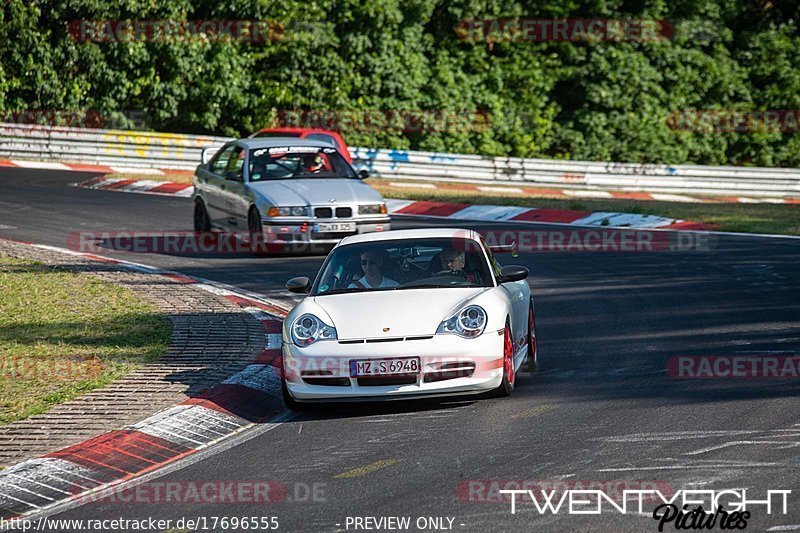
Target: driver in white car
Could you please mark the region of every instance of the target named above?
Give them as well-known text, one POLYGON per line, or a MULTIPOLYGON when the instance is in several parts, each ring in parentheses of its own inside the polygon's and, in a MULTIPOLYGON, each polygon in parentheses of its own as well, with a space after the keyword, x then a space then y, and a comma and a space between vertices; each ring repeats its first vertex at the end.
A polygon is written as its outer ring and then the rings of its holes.
POLYGON ((469 282, 474 282, 475 278, 472 274, 465 271, 466 264, 465 257, 465 252, 462 250, 457 250, 450 248, 452 249, 443 249, 440 255, 442 269, 442 272, 449 272, 455 275, 466 277, 469 282))
POLYGON ((398 287, 399 283, 382 275, 382 271, 383 259, 382 255, 376 251, 365 251, 360 256, 360 264, 365 275, 359 279, 350 284, 347 288, 358 288, 362 289, 398 287))

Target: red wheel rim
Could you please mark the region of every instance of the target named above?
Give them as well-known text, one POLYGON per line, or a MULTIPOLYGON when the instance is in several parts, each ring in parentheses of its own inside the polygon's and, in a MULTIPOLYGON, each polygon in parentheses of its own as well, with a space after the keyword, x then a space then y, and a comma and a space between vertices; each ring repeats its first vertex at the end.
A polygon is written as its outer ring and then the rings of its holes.
POLYGON ((536 362, 537 354, 537 350, 535 332, 535 327, 533 310, 531 308, 529 311, 529 341, 533 357, 533 361, 536 362))
POLYGON ((506 375, 506 378, 509 384, 513 385, 515 377, 513 361, 513 349, 510 331, 510 328, 506 327, 504 339, 504 371, 506 375))

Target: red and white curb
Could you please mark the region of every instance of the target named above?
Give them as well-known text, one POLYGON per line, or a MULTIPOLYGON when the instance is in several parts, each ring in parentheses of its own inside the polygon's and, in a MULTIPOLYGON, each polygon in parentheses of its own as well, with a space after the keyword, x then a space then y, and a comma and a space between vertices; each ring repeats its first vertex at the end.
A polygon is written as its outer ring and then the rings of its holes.
POLYGON ((155 194, 182 197, 191 197, 193 190, 193 184, 188 184, 151 180, 116 178, 107 178, 102 176, 97 178, 91 179, 77 184, 78 187, 100 190, 112 190, 120 192, 125 192, 155 194))
POLYGON ((710 225, 657 216, 607 212, 595 212, 533 208, 509 206, 459 204, 428 201, 416 201, 387 199, 388 210, 394 216, 411 216, 468 221, 559 224, 586 227, 622 227, 638 229, 685 229, 701 230, 712 229, 710 225))
POLYGON ((265 348, 252 363, 241 372, 189 399, 130 426, 102 434, 83 442, 13 466, 0 472, 0 517, 7 519, 38 512, 66 501, 73 500, 149 472, 206 448, 258 424, 266 423, 285 413, 279 372, 282 319, 288 311, 277 303, 251 292, 232 288, 220 283, 148 266, 45 245, 22 243, 34 247, 116 264, 124 268, 166 276, 177 282, 194 284, 198 288, 221 296, 238 305, 258 319, 264 327, 265 348))
MULTIPOLYGON (((522 187, 506 185, 483 185, 463 183, 439 183, 390 181, 385 184, 394 188, 417 189, 464 190, 494 193, 525 194, 558 198, 621 199, 692 203, 751 203, 800 204, 800 197, 750 197, 728 196, 696 196, 668 193, 650 193, 635 191, 619 191, 547 188, 539 187, 522 187)), ((192 175, 194 171, 169 169, 145 168, 122 166, 16 160, 0 160, 0 167, 10 167, 88 172, 96 172, 101 173, 167 175, 173 174, 192 175)), ((136 186, 135 181, 122 178, 102 178, 95 183, 89 185, 79 184, 90 188, 118 190, 124 192, 134 192, 158 194, 176 194, 180 196, 191 196, 191 185, 160 181, 143 180, 136 186)))
POLYGON ((463 190, 507 194, 526 194, 558 198, 619 199, 692 203, 762 203, 785 204, 800 204, 800 198, 786 197, 749 197, 727 196, 697 196, 669 193, 651 193, 635 191, 617 191, 574 189, 562 189, 535 187, 524 187, 454 183, 399 182, 391 181, 386 184, 392 188, 413 189, 450 190, 463 190))
MULTIPOLYGON (((512 206, 459 204, 427 201, 414 201, 387 199, 387 206, 390 214, 443 218, 468 221, 554 223, 580 226, 625 227, 641 229, 711 229, 710 225, 651 215, 643 215, 608 212, 595 212, 532 208, 512 206)), ((162 194, 186 197, 191 196, 193 189, 192 184, 179 184, 145 180, 127 180, 120 178, 111 179, 100 177, 77 185, 86 188, 139 193, 162 194)))
POLYGON ((166 169, 112 165, 98 165, 78 163, 69 163, 38 161, 16 160, 0 160, 0 167, 72 171, 81 172, 96 172, 106 174, 112 173, 148 175, 173 175, 177 174, 188 175, 193 175, 194 171, 186 170, 166 169))

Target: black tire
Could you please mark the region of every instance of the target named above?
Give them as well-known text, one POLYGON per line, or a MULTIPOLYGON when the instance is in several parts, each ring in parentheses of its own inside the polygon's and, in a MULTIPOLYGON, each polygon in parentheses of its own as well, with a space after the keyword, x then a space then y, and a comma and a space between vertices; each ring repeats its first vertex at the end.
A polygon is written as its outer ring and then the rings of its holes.
POLYGON ((509 396, 513 393, 516 380, 516 376, 514 372, 513 363, 514 354, 513 343, 513 337, 511 333, 510 322, 507 317, 506 321, 504 339, 504 359, 502 379, 501 384, 493 392, 493 397, 505 397, 509 396), (510 372, 508 366, 509 362, 507 357, 510 357, 510 372))
POLYGON ((203 201, 199 199, 195 201, 194 212, 194 230, 198 232, 207 232, 211 231, 211 223, 209 215, 203 201))
POLYGON ((251 253, 258 255, 262 255, 266 254, 266 241, 263 232, 263 225, 261 220, 261 216, 257 208, 253 207, 250 210, 248 214, 248 223, 249 241, 251 253))
POLYGON ((529 306, 528 335, 527 339, 528 341, 528 347, 526 359, 526 369, 530 372, 534 372, 539 368, 538 357, 538 343, 536 342, 535 319, 533 300, 531 299, 529 306))

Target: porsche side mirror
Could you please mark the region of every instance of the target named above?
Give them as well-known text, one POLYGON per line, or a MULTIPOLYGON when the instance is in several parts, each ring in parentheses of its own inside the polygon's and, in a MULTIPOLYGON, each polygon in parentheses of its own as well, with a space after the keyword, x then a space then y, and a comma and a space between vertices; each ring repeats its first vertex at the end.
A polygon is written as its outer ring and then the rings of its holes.
POLYGON ((310 281, 308 277, 296 277, 287 281, 285 286, 287 290, 291 292, 296 293, 304 294, 310 292, 310 281))
POLYGON ((530 273, 527 267, 515 265, 509 265, 501 267, 501 273, 498 282, 501 283, 520 281, 526 279, 530 273))
POLYGON ((365 169, 360 169, 357 174, 359 178, 359 179, 364 180, 369 179, 370 175, 369 171, 365 169))

